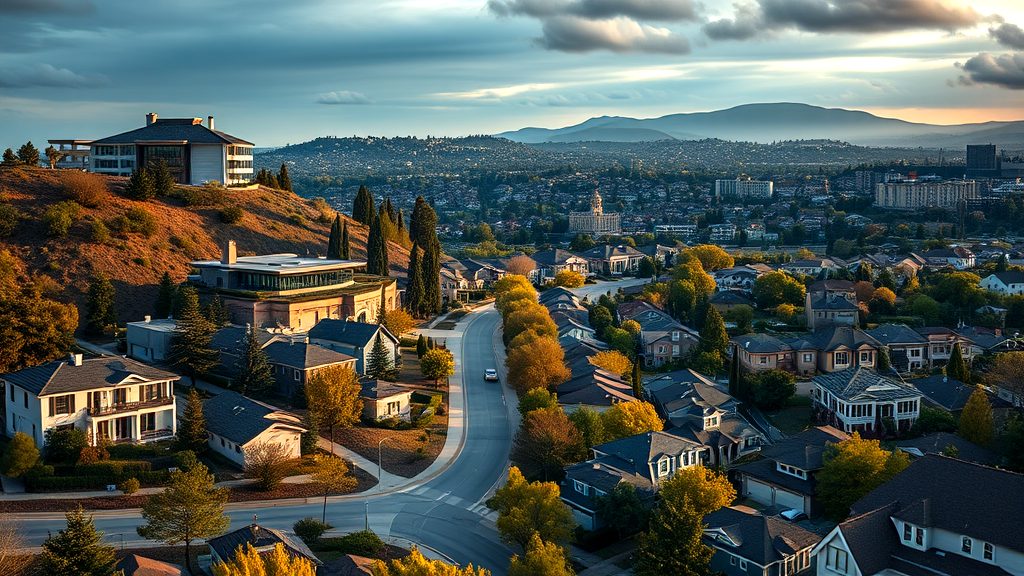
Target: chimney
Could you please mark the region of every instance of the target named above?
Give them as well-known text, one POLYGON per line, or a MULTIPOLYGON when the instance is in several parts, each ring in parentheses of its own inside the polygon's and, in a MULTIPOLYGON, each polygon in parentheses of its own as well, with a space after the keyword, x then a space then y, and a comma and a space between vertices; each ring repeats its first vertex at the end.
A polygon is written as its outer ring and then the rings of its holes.
POLYGON ((82 366, 83 360, 83 355, 79 353, 71 353, 69 359, 69 364, 73 366, 82 366))
POLYGON ((146 116, 146 125, 149 126, 153 124, 157 121, 158 117, 157 113, 148 113, 146 116))
POLYGON ((151 316, 149 315, 145 315, 144 318, 144 322, 146 323, 150 323, 151 321, 151 316))
POLYGON ((236 263, 237 259, 237 250, 235 241, 229 239, 225 244, 223 248, 221 262, 222 264, 231 265, 236 263))
POLYGON ((214 115, 209 115, 208 118, 208 127, 211 131, 215 129, 214 115))

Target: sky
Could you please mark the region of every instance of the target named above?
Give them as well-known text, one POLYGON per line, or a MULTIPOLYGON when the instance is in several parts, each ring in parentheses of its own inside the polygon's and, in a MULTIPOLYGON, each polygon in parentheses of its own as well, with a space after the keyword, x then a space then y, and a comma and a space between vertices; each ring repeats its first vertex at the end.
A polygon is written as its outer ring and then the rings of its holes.
POLYGON ((267 147, 300 142, 319 136, 492 134, 528 126, 560 127, 603 115, 642 117, 719 109, 755 102, 796 102, 869 111, 881 115, 938 124, 1024 119, 1024 0, 439 0, 0 0, 0 147, 53 138, 99 138, 142 126, 147 111, 166 117, 216 117, 217 128, 267 147))

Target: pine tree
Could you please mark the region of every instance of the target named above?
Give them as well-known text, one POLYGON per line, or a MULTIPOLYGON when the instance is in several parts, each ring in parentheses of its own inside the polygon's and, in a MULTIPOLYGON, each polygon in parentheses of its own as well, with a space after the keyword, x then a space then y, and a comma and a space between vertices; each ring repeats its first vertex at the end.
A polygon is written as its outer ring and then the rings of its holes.
POLYGON ((378 211, 379 228, 380 227, 383 238, 387 241, 394 241, 397 232, 396 228, 387 211, 385 206, 383 204, 378 211))
POLYGON ((154 183, 155 193, 158 196, 165 197, 171 195, 174 191, 176 187, 176 183, 165 161, 161 159, 151 164, 150 169, 154 183))
POLYGON ((277 176, 272 172, 268 170, 267 175, 268 186, 275 189, 280 189, 280 185, 277 176))
POLYGON ((156 193, 156 186, 153 178, 149 170, 143 167, 133 171, 125 190, 125 195, 129 198, 142 201, 148 200, 154 197, 156 193))
POLYGON ((421 264, 423 288, 423 310, 428 315, 433 315, 439 313, 441 309, 440 276, 440 245, 436 240, 425 249, 423 259, 421 264))
POLYGON ((287 165, 284 163, 282 163, 277 178, 278 183, 280 189, 289 191, 293 191, 292 183, 289 175, 287 165))
POLYGON ((404 215, 402 210, 400 208, 397 213, 397 218, 396 223, 398 240, 402 245, 406 247, 410 245, 410 240, 408 231, 406 228, 404 215))
POLYGON ((742 376, 739 352, 734 344, 730 363, 729 376, 729 393, 732 397, 743 399, 741 394, 742 384, 742 376))
POLYGON ((879 348, 876 369, 878 373, 885 374, 891 371, 892 367, 888 349, 889 348, 884 346, 879 348))
POLYGON ((420 334, 417 339, 416 348, 417 357, 421 359, 428 349, 426 337, 422 334, 420 334))
POLYGON ((62 152, 51 145, 47 147, 44 151, 44 155, 46 156, 51 169, 55 169, 57 163, 64 155, 62 152))
POLYGON ((414 316, 418 316, 422 314, 424 294, 424 288, 422 274, 422 266, 420 256, 420 250, 414 241, 410 253, 410 258, 407 273, 406 306, 410 313, 414 316))
POLYGON ((234 381, 234 388, 243 395, 248 394, 260 395, 265 393, 273 387, 274 383, 273 371, 270 365, 269 358, 260 341, 258 329, 252 324, 247 330, 243 352, 237 363, 237 375, 234 381))
POLYGON ((216 293, 205 308, 205 316, 216 329, 218 329, 229 323, 230 317, 229 313, 220 295, 216 293))
POLYGON ((381 230, 379 217, 373 217, 370 227, 367 245, 367 273, 380 276, 388 276, 388 258, 386 241, 381 230))
POLYGON ((1007 271, 1009 266, 1008 259, 1008 255, 1004 253, 1000 257, 997 262, 995 270, 997 272, 1003 272, 1007 271))
POLYGON ((19 159, 15 153, 11 148, 6 148, 3 154, 2 164, 6 166, 15 166, 21 163, 19 159))
POLYGON ((116 325, 115 290, 109 279, 102 275, 98 275, 91 280, 88 290, 87 299, 86 330, 92 335, 101 335, 110 327, 116 325))
POLYGON ((50 535, 42 545, 42 553, 40 559, 40 573, 65 576, 108 576, 112 574, 116 560, 114 547, 103 544, 103 533, 97 530, 91 515, 86 515, 80 504, 76 509, 69 511, 65 514, 67 526, 55 535, 50 535))
POLYGON ((634 397, 638 399, 643 399, 644 392, 643 390, 642 371, 640 365, 640 358, 638 357, 633 361, 631 378, 634 397))
POLYGON ((366 225, 370 225, 376 214, 373 197, 365 185, 361 185, 358 190, 357 194, 354 201, 352 216, 354 220, 366 225))
POLYGON ((328 240, 327 255, 327 259, 337 260, 342 259, 342 248, 341 244, 342 240, 342 222, 340 214, 336 214, 336 218, 332 224, 328 240))
POLYGON ((718 311, 714 306, 708 306, 702 329, 700 333, 700 350, 704 352, 717 352, 724 358, 727 351, 729 340, 722 317, 718 311))
POLYGON ((172 357, 177 365, 189 375, 193 385, 197 376, 205 373, 217 365, 219 358, 219 352, 211 347, 215 327, 201 312, 197 295, 194 288, 186 287, 179 290, 179 297, 181 301, 181 311, 178 316, 177 333, 172 344, 172 357))
POLYGON ((953 349, 946 367, 946 375, 965 383, 970 383, 971 379, 970 370, 962 354, 960 343, 955 343, 953 349))
POLYGON ((22 145, 19 149, 17 154, 20 161, 25 164, 31 166, 39 166, 40 154, 37 148, 29 141, 22 145))
POLYGON ((349 230, 347 225, 347 221, 345 221, 342 226, 341 243, 341 259, 347 260, 351 258, 350 253, 350 239, 349 230))
POLYGON ((204 452, 207 447, 207 430, 202 400, 197 390, 193 387, 188 392, 184 411, 178 421, 177 436, 177 442, 182 450, 190 450, 198 454, 204 452))
POLYGON ((392 354, 384 344, 379 331, 376 336, 368 358, 365 372, 367 377, 374 379, 388 380, 391 376, 394 368, 392 354))
POLYGON ((166 318, 170 316, 177 291, 177 286, 173 282, 168 272, 165 271, 161 278, 159 286, 157 298, 154 307, 157 318, 166 318))
POLYGON ((317 450, 319 441, 319 434, 318 419, 314 417, 314 411, 307 411, 303 420, 304 426, 307 430, 301 437, 300 451, 302 455, 306 455, 315 454, 317 450))

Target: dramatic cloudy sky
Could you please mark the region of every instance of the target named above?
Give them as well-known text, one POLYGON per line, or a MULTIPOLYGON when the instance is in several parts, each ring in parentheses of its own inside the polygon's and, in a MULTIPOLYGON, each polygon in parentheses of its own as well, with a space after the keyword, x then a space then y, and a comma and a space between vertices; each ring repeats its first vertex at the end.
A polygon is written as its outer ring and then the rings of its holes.
POLYGON ((217 116, 219 128, 265 145, 278 145, 324 135, 455 135, 497 132, 529 125, 555 127, 603 114, 648 117, 677 112, 712 110, 750 102, 792 101, 865 110, 910 120, 944 123, 1024 118, 1024 2, 1017 0, 262 0, 0 0, 0 145, 60 137, 96 138, 139 126, 151 110, 163 116, 217 116))

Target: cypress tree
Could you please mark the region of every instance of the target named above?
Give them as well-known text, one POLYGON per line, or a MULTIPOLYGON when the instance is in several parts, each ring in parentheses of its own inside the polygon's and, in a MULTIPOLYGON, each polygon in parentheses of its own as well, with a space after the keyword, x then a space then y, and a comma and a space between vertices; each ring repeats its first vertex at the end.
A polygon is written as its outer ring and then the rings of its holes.
POLYGON ((390 352, 384 344, 379 331, 375 339, 368 358, 365 372, 368 377, 374 379, 381 379, 385 380, 389 379, 393 369, 393 363, 390 352))
POLYGON ((734 344, 729 370, 729 381, 728 385, 729 394, 736 398, 741 398, 741 381, 742 377, 739 353, 737 348, 734 344))
POLYGON ((439 244, 436 240, 425 250, 421 266, 422 270, 423 294, 423 309, 428 314, 436 314, 440 312, 441 306, 440 279, 440 248, 439 244))
POLYGON ((165 271, 160 281, 157 298, 154 307, 157 318, 166 318, 170 316, 177 291, 177 286, 173 282, 168 272, 165 271))
POLYGON ((182 450, 190 450, 197 454, 205 451, 207 447, 207 430, 205 418, 202 407, 202 400, 196 388, 189 389, 186 399, 186 404, 182 415, 179 419, 177 433, 177 443, 182 450))
POLYGON ((718 352, 724 357, 726 353, 729 341, 728 335, 725 329, 724 322, 718 310, 713 306, 708 305, 705 320, 700 335, 700 350, 703 352, 718 352))
POLYGON ((234 381, 234 387, 240 394, 262 394, 270 390, 274 383, 273 373, 269 361, 269 357, 261 345, 257 328, 251 325, 247 330, 244 345, 244 350, 237 363, 237 375, 234 381))
POLYGON ((354 201, 352 216, 356 221, 366 225, 370 225, 376 213, 373 197, 365 185, 361 185, 358 190, 357 194, 354 201))
POLYGON ((383 325, 385 321, 386 317, 387 309, 386 305, 385 286, 382 285, 381 289, 380 298, 380 302, 377 314, 377 325, 383 325))
POLYGON ((289 191, 293 191, 292 183, 290 178, 286 164, 282 163, 280 170, 277 177, 278 184, 281 189, 289 191))
POLYGON ((397 212, 397 218, 396 222, 398 241, 404 246, 408 246, 410 241, 409 235, 405 225, 405 221, 403 212, 400 208, 397 212))
POLYGON ((103 576, 112 574, 116 559, 114 547, 103 544, 103 532, 96 530, 92 515, 86 515, 80 504, 76 509, 66 512, 66 528, 55 535, 49 535, 42 546, 40 573, 46 574, 103 576))
POLYGON ((272 172, 268 170, 267 173, 267 185, 272 188, 276 189, 280 189, 280 185, 277 176, 272 172))
POLYGON ((437 223, 437 215, 433 208, 424 200, 422 196, 418 196, 416 200, 412 214, 410 218, 409 231, 411 240, 421 246, 425 249, 432 244, 437 241, 436 231, 437 223))
POLYGON ((341 258, 347 260, 351 258, 350 253, 350 240, 349 231, 347 225, 347 221, 345 221, 342 226, 341 243, 341 258))
POLYGON ((22 145, 19 149, 17 154, 20 161, 25 164, 31 166, 38 166, 40 161, 40 154, 37 148, 29 141, 22 145))
POLYGON ((889 372, 892 368, 888 350, 888 348, 883 346, 879 349, 876 367, 877 372, 884 374, 889 372))
POLYGON ((417 357, 420 358, 426 353, 427 349, 427 342, 426 337, 422 334, 420 334, 417 339, 416 348, 417 357))
POLYGON ((410 253, 410 259, 407 274, 406 305, 409 312, 415 316, 420 315, 423 307, 424 289, 422 274, 422 267, 420 257, 420 250, 414 241, 410 253))
POLYGON ((367 272, 374 275, 383 276, 388 276, 388 258, 386 241, 381 228, 380 217, 374 217, 371 223, 369 233, 367 244, 367 272))
POLYGON ((392 219, 384 205, 382 205, 378 212, 379 225, 381 229, 383 238, 387 241, 392 241, 396 240, 397 230, 392 219))
POLYGON ((99 275, 91 280, 88 290, 87 299, 86 329, 90 334, 101 335, 108 327, 116 325, 115 296, 115 288, 105 276, 99 275))
POLYGON ((342 223, 340 214, 336 214, 336 218, 332 224, 328 240, 327 255, 327 259, 342 259, 341 237, 342 233, 342 223))
POLYGON ((172 343, 172 357, 177 365, 187 372, 194 386, 196 376, 206 373, 219 363, 219 352, 211 347, 215 327, 201 312, 195 288, 186 287, 179 290, 179 297, 181 301, 181 311, 178 316, 177 333, 172 343))
POLYGON ((165 161, 161 159, 153 163, 150 169, 154 183, 155 193, 158 196, 167 196, 172 194, 176 188, 176 183, 165 161))
POLYGON ((390 199, 390 197, 386 197, 383 204, 384 208, 388 215, 392 223, 396 222, 398 217, 398 213, 390 199))
POLYGON ((946 375, 966 383, 970 383, 971 379, 970 369, 967 364, 962 354, 960 343, 955 343, 948 362, 946 366, 946 375))
POLYGON ((633 361, 632 372, 632 384, 634 396, 638 399, 643 399, 643 392, 642 371, 640 365, 640 358, 639 356, 633 361))

